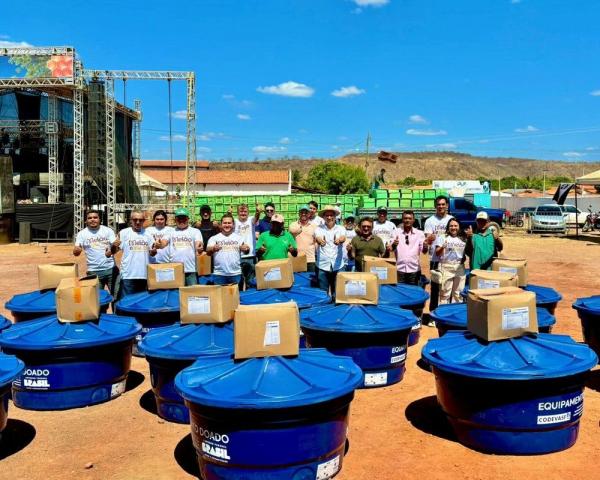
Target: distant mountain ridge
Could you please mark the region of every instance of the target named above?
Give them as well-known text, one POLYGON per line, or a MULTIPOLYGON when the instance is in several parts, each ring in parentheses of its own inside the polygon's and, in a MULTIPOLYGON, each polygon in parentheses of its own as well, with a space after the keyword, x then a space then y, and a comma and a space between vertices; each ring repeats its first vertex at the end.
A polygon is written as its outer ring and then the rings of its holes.
MULTIPOLYGON (((367 173, 370 179, 382 168, 386 168, 386 182, 394 182, 410 176, 420 180, 449 180, 456 179, 467 180, 481 177, 492 178, 513 176, 520 177, 541 177, 546 169, 546 176, 564 176, 573 178, 600 169, 600 162, 593 162, 578 163, 505 157, 482 157, 454 152, 398 152, 398 160, 395 164, 378 160, 376 152, 370 155, 367 173)), ((299 170, 304 177, 315 164, 326 161, 335 161, 364 167, 366 162, 365 153, 348 155, 335 159, 288 159, 245 162, 210 162, 210 169, 265 170, 275 170, 284 169, 299 170)))

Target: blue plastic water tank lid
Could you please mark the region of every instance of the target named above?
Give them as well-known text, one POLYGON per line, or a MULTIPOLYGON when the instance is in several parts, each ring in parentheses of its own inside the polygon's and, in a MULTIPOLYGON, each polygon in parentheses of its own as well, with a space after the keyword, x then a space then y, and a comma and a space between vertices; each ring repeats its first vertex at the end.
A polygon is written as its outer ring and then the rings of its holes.
POLYGON ((600 315, 600 295, 596 295, 594 296, 579 298, 573 303, 572 307, 579 311, 584 311, 591 314, 600 315))
POLYGON ((443 371, 475 378, 506 380, 531 380, 564 377, 584 372, 594 367, 598 360, 597 356, 587 345, 578 343, 568 336, 544 333, 491 342, 484 342, 468 331, 452 331, 440 338, 429 340, 422 350, 422 356, 427 362, 443 371))
POLYGON ((0 330, 7 328, 12 325, 12 322, 5 317, 1 315, 0 316, 0 330))
POLYGON ((138 350, 147 356, 164 359, 183 360, 194 360, 199 357, 226 355, 232 355, 234 350, 233 322, 217 324, 185 324, 177 323, 173 325, 152 329, 138 345, 138 350))
MULTIPOLYGON (((441 305, 430 313, 432 319, 441 325, 445 325, 466 328, 467 324, 467 303, 456 303, 454 304, 441 305)), ((556 318, 545 309, 546 308, 538 307, 536 309, 537 314, 538 326, 543 327, 547 327, 556 324, 556 318)))
POLYGON ((559 292, 554 289, 550 287, 539 286, 539 285, 528 284, 527 286, 523 287, 524 290, 534 292, 536 295, 536 302, 538 305, 543 304, 556 303, 562 300, 562 296, 559 292))
POLYGON ((398 284, 396 285, 381 285, 379 292, 379 304, 390 305, 394 305, 402 307, 421 306, 429 299, 429 294, 422 288, 418 286, 402 284, 398 284))
MULTIPOLYGON (((314 273, 310 272, 294 272, 294 285, 302 287, 311 287, 314 281, 316 284, 316 277, 314 273)), ((253 278, 249 284, 252 288, 256 288, 256 278, 253 278)))
POLYGON ((301 325, 312 330, 335 332, 358 333, 370 333, 391 332, 403 330, 409 330, 418 323, 418 318, 409 310, 404 310, 394 306, 362 305, 341 304, 337 305, 330 305, 308 309, 301 312, 301 325))
POLYGON ((281 290, 273 289, 261 290, 249 289, 240 293, 240 304, 245 305, 265 304, 280 303, 294 301, 297 303, 299 308, 307 308, 312 306, 329 304, 332 301, 327 292, 316 288, 293 286, 289 289, 281 290))
POLYGON ((362 383, 362 372, 350 357, 336 356, 323 349, 301 349, 298 357, 276 357, 253 358, 235 362, 232 357, 214 357, 200 359, 177 375, 175 381, 176 389, 188 401, 205 406, 235 409, 277 409, 304 406, 323 402, 340 397, 351 392, 362 383))
POLYGON ((24 362, 18 359, 16 356, 4 354, 0 352, 0 388, 1 388, 12 382, 23 370, 25 366, 24 362))
POLYGON ((166 290, 147 291, 129 295, 124 297, 116 303, 116 311, 129 314, 136 314, 170 312, 175 312, 179 311, 179 289, 164 289, 166 290))
MULTIPOLYGON (((5 308, 11 312, 20 313, 55 312, 56 308, 55 290, 38 290, 22 294, 18 294, 14 296, 5 304, 5 308)), ((100 305, 105 306, 112 302, 114 298, 104 289, 100 291, 100 305)))
POLYGON ((92 321, 76 323, 60 323, 56 315, 48 316, 16 324, 11 327, 0 332, 0 347, 18 350, 42 350, 83 348, 116 343, 132 339, 141 331, 141 327, 134 318, 119 316, 111 314, 102 314, 97 322, 92 321))

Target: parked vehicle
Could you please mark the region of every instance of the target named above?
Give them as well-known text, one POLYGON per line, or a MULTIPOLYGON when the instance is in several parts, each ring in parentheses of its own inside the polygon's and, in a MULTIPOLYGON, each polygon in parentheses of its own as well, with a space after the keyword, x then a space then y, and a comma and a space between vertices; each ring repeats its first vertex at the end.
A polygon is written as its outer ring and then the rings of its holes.
POLYGON ((534 232, 538 231, 545 232, 566 233, 567 225, 563 211, 556 203, 551 205, 541 205, 536 208, 531 218, 530 231, 534 232))
POLYGON ((589 214, 580 210, 573 205, 561 205, 560 207, 563 211, 567 225, 570 226, 575 226, 576 222, 581 228, 585 223, 588 215, 589 214))
POLYGON ((588 232, 592 230, 600 230, 600 213, 596 212, 593 212, 591 204, 588 208, 588 214, 586 215, 586 219, 582 227, 582 232, 588 232))

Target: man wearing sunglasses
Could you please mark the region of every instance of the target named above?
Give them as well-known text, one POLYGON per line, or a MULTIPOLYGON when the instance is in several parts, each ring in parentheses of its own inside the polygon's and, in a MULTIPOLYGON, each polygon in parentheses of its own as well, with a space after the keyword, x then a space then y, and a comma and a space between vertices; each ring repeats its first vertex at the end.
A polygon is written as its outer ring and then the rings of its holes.
POLYGON ((414 223, 414 211, 407 210, 402 213, 402 227, 396 230, 391 248, 395 251, 396 256, 397 274, 398 283, 414 285, 419 285, 421 274, 420 255, 427 251, 428 247, 425 243, 425 236, 423 232, 413 227, 414 223))
POLYGON ((265 215, 258 223, 256 229, 256 235, 257 239, 262 233, 271 231, 271 223, 273 216, 275 213, 275 205, 271 202, 267 202, 264 206, 265 215))
POLYGON ((350 259, 355 258, 355 269, 358 273, 363 271, 363 260, 364 256, 382 257, 386 253, 386 249, 381 239, 373 234, 373 221, 369 216, 361 219, 359 226, 359 230, 358 235, 354 237, 347 247, 348 252, 348 256, 350 259))

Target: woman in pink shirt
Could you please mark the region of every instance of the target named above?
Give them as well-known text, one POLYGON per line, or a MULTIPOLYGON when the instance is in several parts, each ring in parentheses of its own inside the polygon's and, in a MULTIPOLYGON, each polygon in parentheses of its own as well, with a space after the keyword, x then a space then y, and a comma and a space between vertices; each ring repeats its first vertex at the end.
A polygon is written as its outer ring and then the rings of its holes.
POLYGON ((315 266, 316 256, 315 258, 316 245, 314 236, 315 230, 317 225, 309 220, 310 210, 307 204, 300 208, 298 221, 291 223, 289 227, 289 231, 295 238, 297 244, 298 254, 305 254, 307 261, 307 272, 315 272, 315 266))

